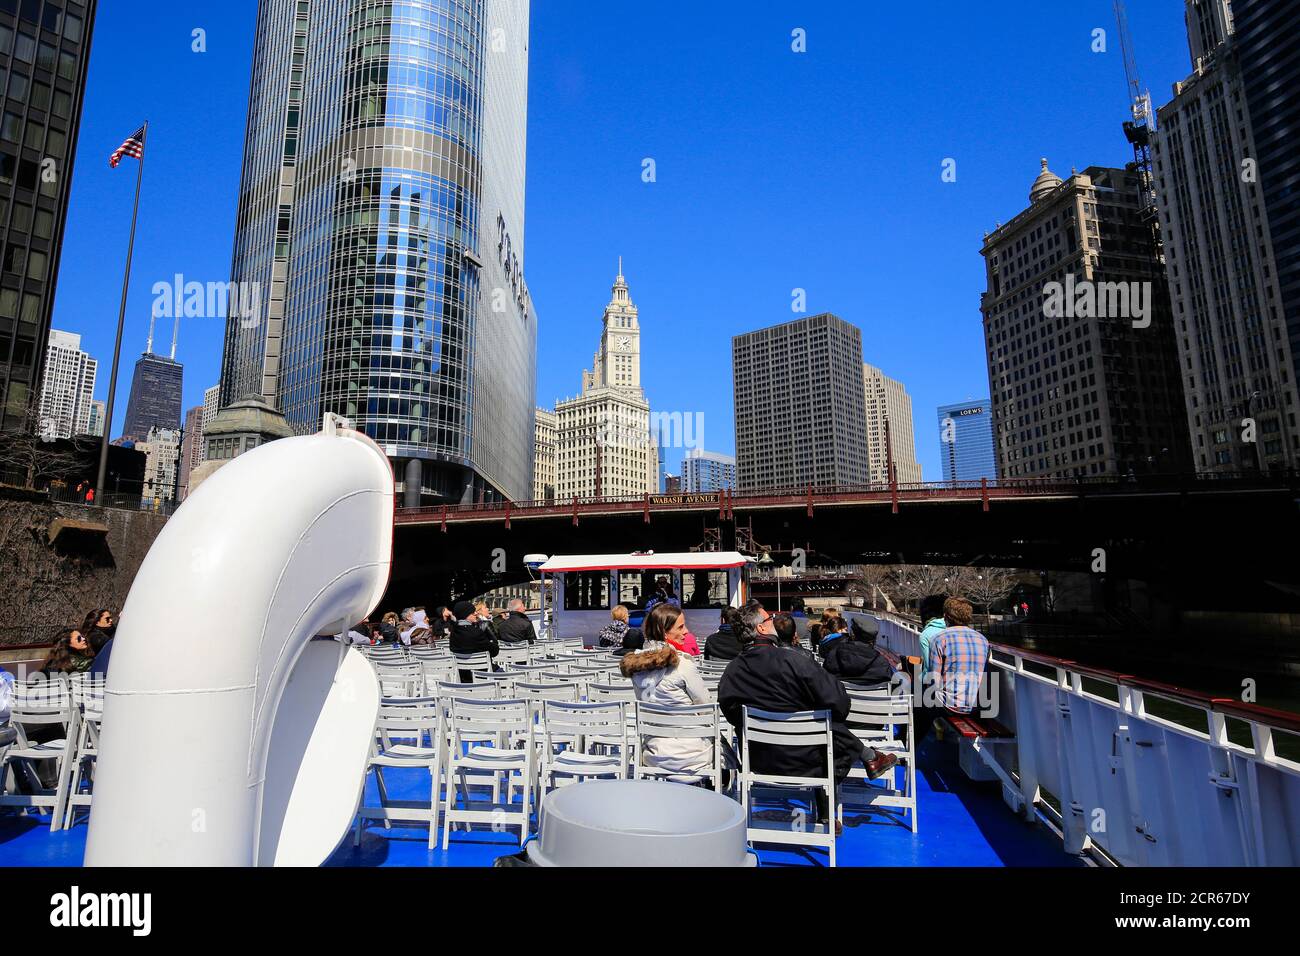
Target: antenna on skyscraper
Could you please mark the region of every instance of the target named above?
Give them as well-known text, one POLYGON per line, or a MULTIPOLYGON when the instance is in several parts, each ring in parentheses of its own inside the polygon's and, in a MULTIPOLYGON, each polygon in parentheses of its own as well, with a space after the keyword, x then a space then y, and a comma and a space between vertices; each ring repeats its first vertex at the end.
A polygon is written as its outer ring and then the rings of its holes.
POLYGON ((175 318, 173 336, 170 357, 174 362, 176 351, 180 319, 179 309, 175 318))
POLYGON ((151 311, 150 323, 146 349, 146 354, 152 354, 152 347, 156 317, 151 311))

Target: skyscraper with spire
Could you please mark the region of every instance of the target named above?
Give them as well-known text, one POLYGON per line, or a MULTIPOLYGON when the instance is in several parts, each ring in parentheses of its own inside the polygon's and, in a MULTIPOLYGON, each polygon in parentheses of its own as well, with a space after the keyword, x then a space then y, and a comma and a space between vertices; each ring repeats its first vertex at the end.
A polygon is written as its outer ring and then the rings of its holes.
POLYGON ((659 446, 652 432, 649 405, 641 387, 639 310, 631 300, 620 257, 618 272, 602 317, 602 330, 591 370, 583 370, 581 395, 557 403, 555 410, 556 446, 556 497, 635 495, 659 491, 659 446))
POLYGON ((136 363, 121 438, 135 442, 147 441, 152 428, 174 430, 179 428, 181 421, 183 366, 175 358, 179 328, 179 315, 175 320, 170 355, 164 356, 153 353, 154 331, 154 318, 151 317, 146 349, 136 363))

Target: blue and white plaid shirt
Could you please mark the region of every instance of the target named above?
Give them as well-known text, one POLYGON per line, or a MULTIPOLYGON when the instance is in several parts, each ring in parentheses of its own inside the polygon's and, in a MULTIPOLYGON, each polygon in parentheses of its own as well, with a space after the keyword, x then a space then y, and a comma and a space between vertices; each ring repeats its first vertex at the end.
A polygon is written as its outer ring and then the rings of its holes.
POLYGON ((948 627, 936 635, 931 642, 929 674, 933 680, 938 705, 958 712, 969 713, 977 706, 979 687, 990 655, 989 644, 983 634, 968 626, 948 627))

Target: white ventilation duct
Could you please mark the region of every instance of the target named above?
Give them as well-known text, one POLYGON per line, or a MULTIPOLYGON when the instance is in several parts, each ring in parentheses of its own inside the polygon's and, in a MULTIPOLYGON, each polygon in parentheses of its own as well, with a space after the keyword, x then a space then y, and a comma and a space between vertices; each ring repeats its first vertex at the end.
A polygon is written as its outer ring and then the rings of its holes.
POLYGON ((374 442, 327 419, 322 433, 267 443, 225 464, 183 503, 158 536, 133 582, 116 635, 106 686, 104 722, 85 860, 87 865, 317 865, 326 859, 346 833, 359 800, 380 694, 372 669, 361 655, 332 639, 372 611, 386 588, 391 562, 395 486, 389 461, 374 442))

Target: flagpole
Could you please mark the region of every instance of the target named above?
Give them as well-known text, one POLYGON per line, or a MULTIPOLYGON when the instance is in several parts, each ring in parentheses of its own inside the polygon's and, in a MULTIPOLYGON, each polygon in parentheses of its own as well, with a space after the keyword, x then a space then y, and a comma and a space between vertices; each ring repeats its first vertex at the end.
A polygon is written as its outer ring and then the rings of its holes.
POLYGON ((112 424, 115 393, 123 334, 135 235, 144 163, 148 146, 147 119, 143 127, 142 147, 138 165, 134 203, 122 289, 115 343, 104 418, 97 478, 95 489, 95 503, 102 508, 104 499, 108 453, 112 424))

